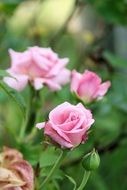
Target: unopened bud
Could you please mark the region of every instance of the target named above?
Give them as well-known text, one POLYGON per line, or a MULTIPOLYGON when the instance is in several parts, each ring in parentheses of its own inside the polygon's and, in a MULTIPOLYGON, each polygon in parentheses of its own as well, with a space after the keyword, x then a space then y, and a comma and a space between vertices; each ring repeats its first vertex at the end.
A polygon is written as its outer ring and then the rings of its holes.
POLYGON ((97 150, 96 152, 94 148, 93 151, 85 155, 83 159, 82 160, 82 164, 85 170, 89 171, 93 171, 97 169, 99 166, 100 162, 100 158, 98 152, 97 154, 97 150))

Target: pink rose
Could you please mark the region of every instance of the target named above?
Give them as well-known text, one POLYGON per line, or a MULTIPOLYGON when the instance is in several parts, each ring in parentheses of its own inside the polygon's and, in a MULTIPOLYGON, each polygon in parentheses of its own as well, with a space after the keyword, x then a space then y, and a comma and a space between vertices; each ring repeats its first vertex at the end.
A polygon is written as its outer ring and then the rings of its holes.
POLYGON ((81 99, 83 102, 88 103, 92 102, 93 100, 102 98, 106 93, 111 84, 110 81, 107 81, 103 83, 100 82, 102 82, 100 77, 95 73, 87 70, 82 74, 81 74, 74 70, 73 72, 72 70, 71 87, 71 91, 75 93, 79 99, 81 99))
POLYGON ((25 160, 23 158, 22 154, 18 151, 17 150, 6 147, 5 146, 2 153, 0 153, 0 189, 7 190, 34 190, 34 173, 32 168, 30 164, 25 160))
POLYGON ((46 85, 52 90, 57 90, 61 89, 61 85, 65 84, 69 82, 70 72, 69 70, 65 68, 69 60, 70 59, 66 58, 60 59, 57 54, 53 52, 51 48, 42 48, 35 46, 36 47, 31 47, 27 50, 21 53, 17 52, 13 51, 15 50, 10 49, 9 52, 11 59, 11 67, 7 70, 9 74, 15 78, 7 77, 4 78, 4 82, 8 84, 11 87, 19 91, 23 90, 29 82, 33 85, 36 90, 40 89, 44 86, 42 85, 46 85))
POLYGON ((44 134, 49 136, 56 142, 62 146, 60 147, 73 148, 77 146, 81 143, 85 141, 87 138, 87 132, 88 130, 94 122, 94 120, 90 111, 91 110, 88 110, 80 103, 76 105, 73 105, 67 102, 64 103, 58 106, 50 112, 49 116, 49 120, 47 122, 39 123, 35 126, 40 129, 44 127, 44 134))

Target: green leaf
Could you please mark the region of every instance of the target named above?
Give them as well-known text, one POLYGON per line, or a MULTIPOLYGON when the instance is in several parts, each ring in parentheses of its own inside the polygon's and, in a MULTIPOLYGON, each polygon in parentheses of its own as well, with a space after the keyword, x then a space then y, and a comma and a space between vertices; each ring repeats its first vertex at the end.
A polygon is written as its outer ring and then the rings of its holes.
POLYGON ((104 56, 113 66, 117 67, 126 68, 127 62, 127 61, 122 58, 111 53, 112 52, 105 51, 103 55, 104 55, 104 56))
POLYGON ((53 148, 49 148, 49 149, 42 153, 40 159, 40 167, 45 167, 53 165, 56 161, 57 157, 58 157, 56 153, 55 155, 55 152, 53 148))
MULTIPOLYGON (((63 180, 64 176, 64 174, 62 170, 58 169, 57 169, 53 175, 51 177, 52 180, 56 180, 55 179, 59 180, 63 180)), ((51 170, 52 166, 50 166, 48 167, 42 168, 40 172, 40 176, 43 177, 49 176, 48 175, 51 170)))
POLYGON ((25 118, 26 107, 25 102, 23 98, 17 91, 13 90, 9 87, 4 84, 4 83, 0 81, 0 87, 12 100, 16 103, 20 110, 24 118, 25 118))
POLYGON ((127 19, 126 14, 127 10, 126 1, 124 0, 115 0, 115 2, 114 4, 114 0, 103 0, 105 1, 97 0, 82 0, 83 2, 87 4, 87 3, 91 4, 98 13, 103 17, 106 22, 114 24, 126 25, 127 23, 127 19))
POLYGON ((65 175, 74 186, 73 190, 76 190, 77 185, 74 179, 71 177, 67 175, 65 175))

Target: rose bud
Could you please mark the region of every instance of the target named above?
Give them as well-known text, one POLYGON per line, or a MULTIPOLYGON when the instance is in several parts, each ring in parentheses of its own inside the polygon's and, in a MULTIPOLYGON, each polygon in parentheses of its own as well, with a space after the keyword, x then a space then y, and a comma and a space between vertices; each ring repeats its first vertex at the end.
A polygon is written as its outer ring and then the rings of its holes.
POLYGON ((50 48, 42 48, 35 46, 36 47, 31 47, 22 53, 16 52, 10 48, 9 52, 11 59, 11 67, 6 71, 13 77, 4 77, 4 82, 10 86, 11 87, 19 91, 21 91, 25 88, 29 81, 33 86, 36 90, 37 90, 41 89, 44 85, 48 86, 50 90, 54 91, 59 90, 61 89, 61 85, 63 85, 69 82, 70 76, 70 72, 66 67, 67 63, 69 62, 69 58, 64 58, 60 59, 56 53, 50 48))
POLYGON ((87 70, 82 74, 81 74, 74 70, 73 72, 72 70, 71 85, 71 92, 75 94, 77 97, 77 98, 81 100, 85 103, 89 103, 93 101, 93 100, 100 99, 105 95, 109 88, 111 84, 110 81, 105 81, 107 82, 102 83, 101 78, 95 73, 87 70))
POLYGON ((2 154, 1 152, 0 155, 0 189, 3 190, 34 190, 34 173, 32 168, 30 164, 25 160, 23 158, 22 154, 18 151, 17 150, 5 147, 4 146, 2 154))
POLYGON ((35 126, 40 129, 43 128, 44 128, 44 134, 49 136, 54 141, 62 147, 67 148, 73 148, 77 146, 81 143, 85 142, 87 139, 87 132, 91 126, 94 122, 94 120, 90 111, 90 110, 87 109, 80 103, 76 105, 73 105, 67 102, 66 102, 62 104, 53 109, 49 114, 49 119, 47 122, 39 123, 35 126))
POLYGON ((82 160, 82 164, 85 170, 89 171, 93 171, 97 169, 99 166, 100 162, 100 158, 98 153, 94 150, 93 151, 85 155, 83 159, 82 160))

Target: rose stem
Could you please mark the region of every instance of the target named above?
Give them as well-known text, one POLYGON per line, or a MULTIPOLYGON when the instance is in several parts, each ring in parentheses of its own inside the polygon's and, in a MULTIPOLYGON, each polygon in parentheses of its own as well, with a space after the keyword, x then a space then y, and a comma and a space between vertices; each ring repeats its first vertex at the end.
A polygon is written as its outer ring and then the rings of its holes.
POLYGON ((22 141, 24 137, 26 129, 28 126, 31 115, 32 103, 34 96, 34 91, 32 87, 30 85, 29 97, 28 106, 27 104, 26 118, 24 122, 23 121, 23 126, 21 128, 19 136, 20 141, 22 141))
POLYGON ((62 150, 61 151, 61 152, 59 156, 54 165, 50 171, 48 175, 45 179, 41 184, 39 189, 41 190, 44 185, 49 181, 53 174, 59 166, 64 157, 66 156, 67 152, 62 150))
POLYGON ((83 190, 89 178, 91 172, 89 171, 87 171, 85 170, 83 178, 81 183, 77 190, 83 190))

